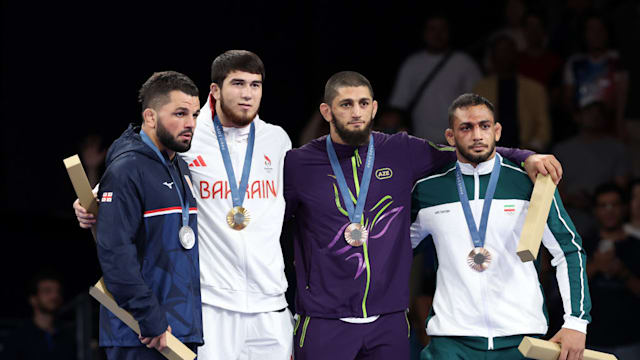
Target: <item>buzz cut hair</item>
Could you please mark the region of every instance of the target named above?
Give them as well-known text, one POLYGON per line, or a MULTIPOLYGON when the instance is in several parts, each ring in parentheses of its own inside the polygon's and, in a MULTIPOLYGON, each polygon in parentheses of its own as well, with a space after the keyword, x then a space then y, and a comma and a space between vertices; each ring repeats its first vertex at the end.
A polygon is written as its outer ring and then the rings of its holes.
POLYGON ((188 95, 198 97, 199 93, 198 89, 194 82, 188 77, 181 73, 173 71, 164 71, 154 73, 142 86, 139 91, 138 99, 142 106, 142 110, 149 108, 157 109, 170 101, 170 93, 173 91, 180 91, 188 95))
POLYGON ((494 115, 494 105, 487 99, 477 94, 471 93, 468 93, 461 95, 453 101, 448 110, 448 114, 449 128, 453 128, 454 120, 454 114, 457 109, 463 109, 474 106, 485 105, 494 115))
POLYGON ((216 83, 221 89, 224 81, 229 74, 234 71, 241 71, 253 74, 260 74, 263 82, 265 78, 265 69, 262 60, 253 52, 246 50, 228 50, 214 59, 211 66, 211 79, 212 83, 216 83))
POLYGON ((345 87, 357 87, 364 86, 368 88, 372 99, 374 95, 372 87, 368 79, 360 73, 352 71, 343 71, 337 73, 330 77, 325 86, 323 102, 330 105, 338 94, 339 89, 345 87))

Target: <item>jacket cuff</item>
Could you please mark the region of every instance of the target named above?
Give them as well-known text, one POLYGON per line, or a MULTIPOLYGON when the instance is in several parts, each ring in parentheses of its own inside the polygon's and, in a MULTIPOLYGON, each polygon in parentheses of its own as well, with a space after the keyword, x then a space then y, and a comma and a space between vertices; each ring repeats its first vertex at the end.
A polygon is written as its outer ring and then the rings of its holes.
POLYGON ((562 328, 566 328, 574 330, 579 331, 585 334, 587 333, 587 327, 588 321, 583 319, 580 319, 576 317, 564 314, 564 323, 562 327, 562 328))
POLYGON ((157 309, 150 312, 146 318, 139 321, 140 332, 142 337, 155 337, 160 335, 166 331, 168 327, 168 323, 166 319, 165 313, 157 309))

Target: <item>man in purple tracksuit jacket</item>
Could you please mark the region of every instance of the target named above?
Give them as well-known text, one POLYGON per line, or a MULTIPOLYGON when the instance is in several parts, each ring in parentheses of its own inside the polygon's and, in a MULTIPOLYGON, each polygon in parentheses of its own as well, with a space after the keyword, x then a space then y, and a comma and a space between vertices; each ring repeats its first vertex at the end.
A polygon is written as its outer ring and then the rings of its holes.
MULTIPOLYGON (((332 359, 409 358, 409 325, 405 315, 409 300, 409 277, 412 255, 409 231, 412 188, 416 180, 456 159, 454 149, 435 146, 424 140, 403 133, 391 135, 370 131, 377 108, 370 83, 363 75, 353 72, 340 72, 331 77, 325 87, 324 103, 320 107, 322 115, 330 124, 331 142, 346 183, 342 192, 330 162, 326 135, 300 148, 288 152, 285 159, 285 178, 284 189, 287 206, 285 218, 296 218, 294 240, 297 281, 296 310, 299 316, 294 331, 295 359, 332 359), (357 204, 365 187, 364 177, 371 133, 375 157, 372 161, 370 184, 361 220, 357 221, 369 235, 361 246, 352 246, 347 241, 353 219, 344 197, 357 204)), ((528 151, 498 148, 499 153, 517 163, 523 163, 531 176, 538 171, 545 174, 549 171, 557 181, 562 170, 553 156, 533 155, 528 151)))

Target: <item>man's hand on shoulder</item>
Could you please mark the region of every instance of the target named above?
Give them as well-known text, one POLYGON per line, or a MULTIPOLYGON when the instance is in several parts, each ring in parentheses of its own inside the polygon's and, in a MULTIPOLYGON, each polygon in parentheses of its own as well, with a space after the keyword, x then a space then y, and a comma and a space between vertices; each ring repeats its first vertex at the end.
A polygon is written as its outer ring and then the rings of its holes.
POLYGON ((163 333, 155 337, 143 337, 139 335, 139 340, 149 348, 154 348, 161 352, 167 345, 166 334, 171 332, 171 328, 172 327, 168 326, 167 330, 163 333))
POLYGON ((561 328, 549 341, 561 344, 561 353, 557 360, 582 360, 585 347, 586 334, 576 330, 565 328, 561 328))
POLYGON ((535 154, 530 156, 525 160, 524 167, 531 180, 535 183, 535 180, 538 173, 545 175, 549 174, 556 185, 560 182, 563 173, 561 164, 554 155, 535 154))

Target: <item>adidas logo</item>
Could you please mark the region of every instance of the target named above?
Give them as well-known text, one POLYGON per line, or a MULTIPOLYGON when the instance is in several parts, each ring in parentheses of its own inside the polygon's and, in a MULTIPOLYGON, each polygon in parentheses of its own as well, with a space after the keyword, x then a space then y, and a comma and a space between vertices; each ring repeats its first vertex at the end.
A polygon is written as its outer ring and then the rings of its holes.
POLYGON ((192 167, 205 167, 207 166, 205 162, 201 156, 199 155, 187 166, 192 167))

